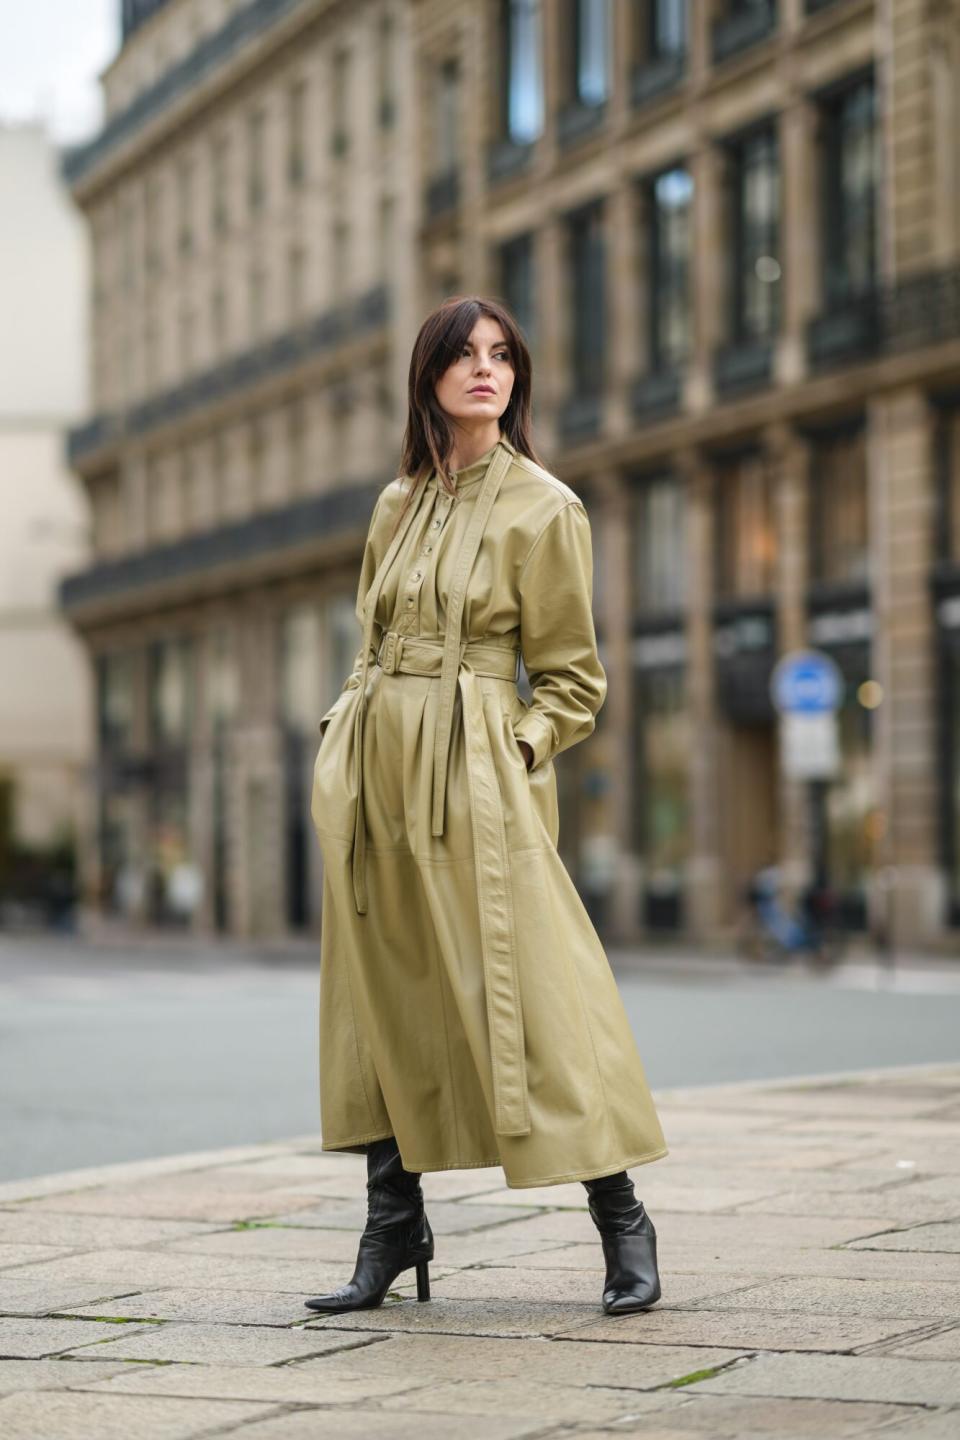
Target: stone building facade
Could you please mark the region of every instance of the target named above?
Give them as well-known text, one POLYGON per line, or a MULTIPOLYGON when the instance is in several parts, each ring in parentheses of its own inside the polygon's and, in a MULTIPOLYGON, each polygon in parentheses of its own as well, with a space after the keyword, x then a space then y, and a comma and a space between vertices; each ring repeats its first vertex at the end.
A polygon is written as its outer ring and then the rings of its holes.
POLYGON ((316 924, 317 862, 306 816, 316 718, 345 675, 358 641, 352 612, 357 564, 373 495, 394 469, 405 409, 405 365, 417 323, 431 303, 456 290, 500 293, 524 324, 535 357, 537 442, 545 461, 585 498, 594 524, 597 629, 611 686, 593 739, 559 759, 565 860, 611 938, 729 937, 749 875, 774 860, 798 887, 820 866, 856 929, 884 914, 902 944, 956 949, 960 902, 960 4, 957 0, 444 0, 256 0, 130 4, 125 44, 104 80, 109 110, 103 134, 67 165, 94 239, 94 417, 72 439, 96 518, 97 561, 64 587, 64 604, 98 660, 100 744, 90 852, 98 885, 126 855, 148 855, 156 875, 179 854, 196 861, 208 882, 194 924, 248 934, 316 924), (807 644, 831 653, 845 677, 839 776, 814 791, 782 776, 768 681, 778 655, 807 644))

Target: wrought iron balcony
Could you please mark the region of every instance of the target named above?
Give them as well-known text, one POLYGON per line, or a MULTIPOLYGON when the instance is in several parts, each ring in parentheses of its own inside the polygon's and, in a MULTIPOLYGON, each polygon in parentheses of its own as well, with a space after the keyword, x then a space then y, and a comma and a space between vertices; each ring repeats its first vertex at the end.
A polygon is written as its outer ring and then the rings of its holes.
POLYGON ((425 197, 425 205, 427 216, 432 219, 457 209, 460 195, 459 173, 454 167, 435 176, 428 182, 425 197))
POLYGON ((865 292, 842 303, 834 301, 809 323, 807 335, 809 361, 812 368, 818 370, 879 355, 920 348, 960 338, 960 265, 941 270, 925 272, 905 279, 896 285, 865 292))
POLYGON ((631 405, 634 416, 641 420, 653 419, 676 411, 680 406, 682 391, 681 373, 675 369, 656 369, 636 378, 631 389, 631 405))
POLYGON ((62 156, 62 172, 67 183, 74 184, 101 162, 109 152, 132 137, 136 132, 170 105, 192 90, 244 46, 300 4, 302 0, 253 0, 237 11, 216 31, 202 39, 193 50, 107 122, 100 134, 87 143, 67 149, 62 156))
POLYGON ((591 437, 599 433, 602 421, 603 393, 599 390, 578 391, 571 395, 564 404, 558 417, 558 427, 562 437, 573 440, 591 437))
POLYGON ((100 562, 61 581, 59 595, 61 607, 70 611, 95 603, 133 598, 136 593, 157 585, 200 578, 220 567, 258 560, 316 540, 327 541, 339 533, 363 530, 383 483, 382 478, 359 485, 347 485, 168 543, 115 559, 100 562))
POLYGON ((772 376, 773 339, 745 339, 721 347, 716 353, 714 359, 714 381, 718 394, 725 395, 769 383, 772 376))
POLYGON ((631 78, 631 101, 636 108, 677 88, 683 81, 686 69, 686 54, 681 52, 652 57, 634 69, 631 78))
POLYGON ((777 11, 776 0, 758 0, 750 4, 739 3, 732 6, 729 13, 713 22, 712 33, 712 50, 714 63, 718 63, 758 43, 773 33, 777 25, 777 11))
POLYGON ((277 336, 132 407, 125 415, 101 415, 68 432, 67 451, 70 462, 128 434, 140 434, 230 395, 265 378, 278 374, 344 341, 385 325, 389 314, 389 291, 381 284, 295 328, 277 336))
POLYGON ((521 143, 507 137, 493 142, 488 149, 487 162, 487 172, 488 180, 492 185, 525 172, 529 169, 534 149, 534 143, 521 143))
POLYGON ((557 133, 559 144, 563 147, 572 146, 601 129, 605 123, 607 114, 606 102, 590 104, 575 99, 563 106, 557 113, 557 133))

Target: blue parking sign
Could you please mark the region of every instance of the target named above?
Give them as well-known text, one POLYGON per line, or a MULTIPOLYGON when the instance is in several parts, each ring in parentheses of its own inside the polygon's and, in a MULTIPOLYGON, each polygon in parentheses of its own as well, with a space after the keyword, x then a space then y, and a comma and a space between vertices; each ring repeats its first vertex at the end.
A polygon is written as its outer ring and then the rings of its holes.
POLYGON ((771 678, 771 693, 774 705, 782 714, 820 714, 837 711, 842 701, 844 686, 842 674, 833 659, 821 650, 797 650, 784 655, 774 668, 771 678))

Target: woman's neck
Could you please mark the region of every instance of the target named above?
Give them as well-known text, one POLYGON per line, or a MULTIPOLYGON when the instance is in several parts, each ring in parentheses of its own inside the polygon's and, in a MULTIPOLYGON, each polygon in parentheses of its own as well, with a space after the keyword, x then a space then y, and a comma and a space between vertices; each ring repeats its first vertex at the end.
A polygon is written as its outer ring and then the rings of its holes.
POLYGON ((469 432, 455 431, 453 445, 447 461, 448 468, 452 472, 466 468, 488 451, 500 440, 501 434, 498 422, 493 422, 481 431, 473 431, 469 432))

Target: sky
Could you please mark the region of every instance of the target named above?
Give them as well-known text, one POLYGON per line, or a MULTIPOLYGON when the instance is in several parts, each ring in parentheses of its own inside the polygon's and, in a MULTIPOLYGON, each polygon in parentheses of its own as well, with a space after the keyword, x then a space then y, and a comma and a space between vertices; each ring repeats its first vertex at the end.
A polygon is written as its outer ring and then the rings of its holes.
POLYGON ((0 46, 0 124, 42 120, 58 143, 73 144, 90 137, 100 127, 102 111, 97 77, 118 49, 120 0, 28 0, 0 0, 0 25, 4 42, 0 46))

